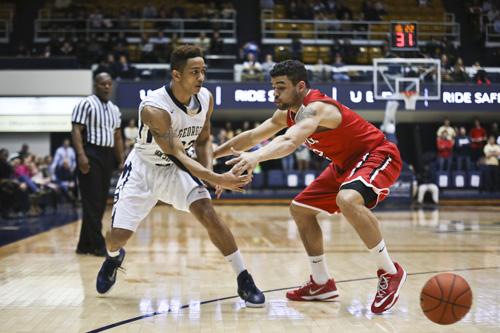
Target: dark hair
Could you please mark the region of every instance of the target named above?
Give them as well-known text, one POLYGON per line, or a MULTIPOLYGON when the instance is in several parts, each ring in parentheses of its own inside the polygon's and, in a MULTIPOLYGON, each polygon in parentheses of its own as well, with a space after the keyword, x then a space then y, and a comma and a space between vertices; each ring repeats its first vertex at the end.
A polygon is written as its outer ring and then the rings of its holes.
POLYGON ((303 63, 297 60, 287 60, 280 62, 275 65, 270 72, 270 76, 273 77, 285 75, 295 86, 299 81, 304 81, 308 89, 310 87, 307 75, 307 71, 303 63))
POLYGON ((203 57, 202 51, 199 47, 192 45, 183 45, 176 48, 172 53, 170 59, 170 65, 172 70, 182 71, 184 68, 188 59, 199 57, 203 57))

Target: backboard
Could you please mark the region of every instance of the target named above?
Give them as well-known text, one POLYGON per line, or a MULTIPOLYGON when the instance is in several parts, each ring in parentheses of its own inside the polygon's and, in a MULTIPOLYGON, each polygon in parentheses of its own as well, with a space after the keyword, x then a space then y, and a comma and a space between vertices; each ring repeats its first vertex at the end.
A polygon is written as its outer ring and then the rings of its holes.
POLYGON ((441 100, 441 63, 439 59, 419 58, 375 58, 373 61, 373 70, 374 98, 378 100, 404 100, 405 92, 409 91, 414 92, 418 95, 417 100, 422 101, 441 100))

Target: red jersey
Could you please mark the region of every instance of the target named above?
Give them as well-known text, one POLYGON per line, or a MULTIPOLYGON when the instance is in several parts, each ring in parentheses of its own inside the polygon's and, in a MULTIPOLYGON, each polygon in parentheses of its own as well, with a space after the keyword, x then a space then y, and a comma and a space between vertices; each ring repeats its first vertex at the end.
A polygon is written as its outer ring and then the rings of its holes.
MULTIPOLYGON (((341 169, 346 169, 350 167, 358 161, 359 157, 370 151, 381 144, 386 140, 385 136, 381 131, 344 105, 315 89, 311 89, 303 101, 303 105, 307 106, 310 103, 319 101, 336 106, 340 110, 342 117, 342 122, 337 128, 320 132, 316 132, 306 139, 306 144, 313 152, 330 160, 341 169)), ((295 124, 295 113, 288 109, 287 122, 289 128, 295 124)))
POLYGON ((437 154, 439 157, 446 158, 450 157, 452 154, 454 143, 454 141, 446 139, 438 138, 437 139, 437 149, 438 153, 437 154))

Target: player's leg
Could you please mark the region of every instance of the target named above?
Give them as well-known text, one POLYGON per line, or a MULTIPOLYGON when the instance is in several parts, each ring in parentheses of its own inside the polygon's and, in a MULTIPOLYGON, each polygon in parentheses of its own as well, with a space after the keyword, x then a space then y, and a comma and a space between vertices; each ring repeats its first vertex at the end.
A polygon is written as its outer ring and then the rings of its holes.
POLYGON ((339 209, 335 203, 336 190, 340 185, 336 179, 336 174, 333 165, 329 165, 322 173, 321 175, 294 199, 290 207, 290 212, 297 226, 303 244, 308 255, 308 259, 311 273, 309 281, 299 288, 286 293, 288 299, 299 301, 320 300, 327 300, 332 299, 338 296, 338 292, 334 281, 329 274, 323 248, 323 237, 321 229, 317 220, 317 215, 322 211, 328 213, 333 213, 339 209))
POLYGON ((151 168, 135 157, 133 152, 130 153, 117 185, 115 192, 115 201, 112 212, 112 221, 110 230, 106 234, 106 247, 107 253, 106 258, 102 265, 97 277, 96 284, 97 291, 101 294, 107 293, 115 283, 118 269, 122 267, 126 252, 123 247, 127 242, 136 230, 140 223, 147 215, 157 202, 157 198, 153 195, 149 187, 146 175, 146 168, 151 168))
POLYGON ((381 232, 379 221, 368 207, 373 208, 377 203, 388 195, 390 186, 395 182, 400 173, 401 165, 398 152, 386 153, 391 151, 391 147, 382 147, 371 152, 357 164, 341 187, 336 199, 337 204, 343 214, 356 231, 369 250, 378 268, 377 274, 379 278, 378 290, 371 308, 373 313, 381 313, 391 308, 398 299, 400 290, 406 278, 406 273, 399 264, 392 261, 390 257, 381 232))
POLYGON ((299 288, 286 293, 288 299, 297 301, 328 300, 338 297, 338 292, 334 281, 329 273, 323 249, 323 235, 316 216, 318 215, 319 211, 312 208, 301 205, 297 202, 293 202, 290 207, 290 212, 296 224, 303 244, 308 255, 309 262, 311 273, 309 281, 299 288))
POLYGON ((188 202, 192 202, 188 208, 196 218, 206 229, 213 244, 218 248, 225 258, 230 264, 237 277, 238 289, 239 296, 245 301, 247 306, 252 307, 262 307, 265 303, 265 295, 256 287, 252 277, 245 267, 243 259, 238 249, 233 235, 225 223, 219 217, 214 210, 211 199, 206 198, 202 192, 207 190, 204 188, 197 188, 192 191, 188 197, 188 202), (192 196, 200 196, 199 200, 192 196))

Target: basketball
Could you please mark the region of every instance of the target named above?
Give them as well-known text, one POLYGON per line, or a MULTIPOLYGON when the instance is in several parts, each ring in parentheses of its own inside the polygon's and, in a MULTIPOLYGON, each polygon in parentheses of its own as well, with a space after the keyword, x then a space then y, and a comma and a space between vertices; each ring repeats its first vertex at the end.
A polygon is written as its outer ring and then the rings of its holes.
POLYGON ((426 317, 437 324, 446 325, 452 324, 462 319, 468 312, 472 304, 472 292, 468 283, 463 277, 452 273, 441 273, 429 279, 422 289, 420 297, 420 303, 422 310, 426 317))

